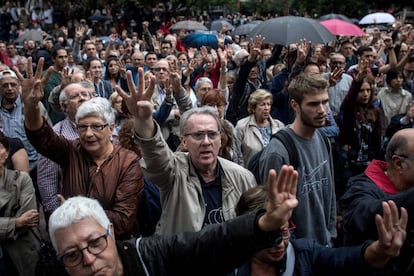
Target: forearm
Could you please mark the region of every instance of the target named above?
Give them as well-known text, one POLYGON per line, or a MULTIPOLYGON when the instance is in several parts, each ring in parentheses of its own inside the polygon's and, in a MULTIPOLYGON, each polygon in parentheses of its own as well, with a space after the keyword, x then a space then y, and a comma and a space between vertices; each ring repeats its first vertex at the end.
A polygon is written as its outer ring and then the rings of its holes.
POLYGON ((145 120, 141 120, 136 118, 134 118, 134 130, 137 135, 141 138, 145 139, 149 139, 153 137, 155 134, 156 128, 153 117, 152 116, 145 120))
POLYGON ((39 104, 33 104, 27 105, 27 103, 24 107, 25 125, 29 130, 33 131, 38 130, 42 127, 43 123, 43 119, 41 115, 41 111, 40 106, 39 104))

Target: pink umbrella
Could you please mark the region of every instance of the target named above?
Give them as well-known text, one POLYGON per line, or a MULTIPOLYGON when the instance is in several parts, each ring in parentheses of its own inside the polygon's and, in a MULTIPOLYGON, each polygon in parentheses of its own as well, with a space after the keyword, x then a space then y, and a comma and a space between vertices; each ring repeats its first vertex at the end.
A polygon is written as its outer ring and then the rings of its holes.
POLYGON ((352 36, 361 36, 365 34, 363 30, 357 26, 351 23, 337 19, 332 19, 328 20, 322 21, 320 23, 326 27, 333 35, 352 36))

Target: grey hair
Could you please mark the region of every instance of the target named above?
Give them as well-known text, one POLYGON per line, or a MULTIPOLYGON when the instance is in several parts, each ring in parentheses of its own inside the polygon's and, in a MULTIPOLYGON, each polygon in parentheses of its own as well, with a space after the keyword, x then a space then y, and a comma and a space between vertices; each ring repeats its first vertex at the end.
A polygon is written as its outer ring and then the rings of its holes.
POLYGON ((218 113, 216 109, 210 106, 205 105, 205 106, 194 108, 187 111, 182 115, 180 119, 180 123, 179 128, 180 126, 180 133, 182 137, 185 134, 188 120, 193 115, 197 114, 208 115, 212 116, 215 120, 216 121, 219 132, 222 132, 222 129, 220 119, 218 113))
POLYGON ((75 196, 65 200, 52 214, 49 219, 49 232, 51 240, 53 246, 57 251, 57 247, 55 233, 58 229, 65 228, 71 225, 84 219, 89 218, 95 219, 97 223, 105 229, 109 226, 110 222, 103 208, 100 204, 96 199, 89 198, 82 196, 75 196))
MULTIPOLYGON (((94 89, 94 88, 93 84, 87 81, 80 81, 82 82, 77 82, 69 84, 68 86, 72 84, 78 84, 84 88, 86 89, 91 88, 89 89, 94 89)), ((67 99, 66 90, 65 92, 66 87, 60 91, 59 98, 59 103, 67 103, 67 99)))
POLYGON ((89 88, 94 89, 94 87, 93 83, 92 83, 88 81, 83 81, 79 82, 80 85, 85 88, 89 88))
POLYGON ((97 117, 101 118, 108 124, 113 124, 115 120, 115 112, 112 107, 108 99, 101 97, 95 97, 90 100, 85 102, 80 105, 77 111, 75 118, 75 122, 79 124, 79 120, 88 117, 97 117))
POLYGON ((206 77, 202 77, 198 79, 195 84, 194 89, 196 91, 198 91, 202 84, 205 83, 209 83, 213 88, 213 84, 210 78, 206 77))

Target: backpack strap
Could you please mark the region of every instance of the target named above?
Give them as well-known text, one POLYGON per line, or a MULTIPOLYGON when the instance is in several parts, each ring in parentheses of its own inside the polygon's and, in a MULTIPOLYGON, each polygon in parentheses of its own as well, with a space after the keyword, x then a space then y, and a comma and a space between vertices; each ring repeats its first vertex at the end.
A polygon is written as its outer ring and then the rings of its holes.
POLYGON ((288 132, 285 128, 283 128, 279 130, 279 131, 272 135, 272 138, 276 138, 277 139, 283 144, 286 149, 288 153, 289 160, 289 164, 293 166, 296 170, 298 168, 299 164, 299 157, 298 152, 293 140, 292 139, 288 132))

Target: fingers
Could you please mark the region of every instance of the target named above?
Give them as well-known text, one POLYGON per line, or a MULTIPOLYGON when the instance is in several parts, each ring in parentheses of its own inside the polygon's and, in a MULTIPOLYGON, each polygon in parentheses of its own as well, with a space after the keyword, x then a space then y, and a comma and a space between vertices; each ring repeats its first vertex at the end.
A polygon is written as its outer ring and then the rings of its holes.
POLYGON ((38 62, 36 68, 35 78, 37 79, 41 79, 41 78, 43 71, 44 59, 45 58, 41 57, 38 62))
MULTIPOLYGON (((54 70, 53 66, 50 66, 47 70, 46 72, 41 79, 41 82, 44 87, 52 74, 54 70)), ((41 76, 41 72, 40 75, 39 75, 37 71, 36 72, 36 76, 35 77, 37 78, 38 74, 40 79, 41 76)))
MULTIPOLYGON (((134 95, 136 92, 136 88, 133 80, 131 71, 129 69, 126 74, 127 82, 128 89, 131 95, 134 95)), ((141 81, 141 76, 138 81, 143 82, 143 80, 141 81)))

